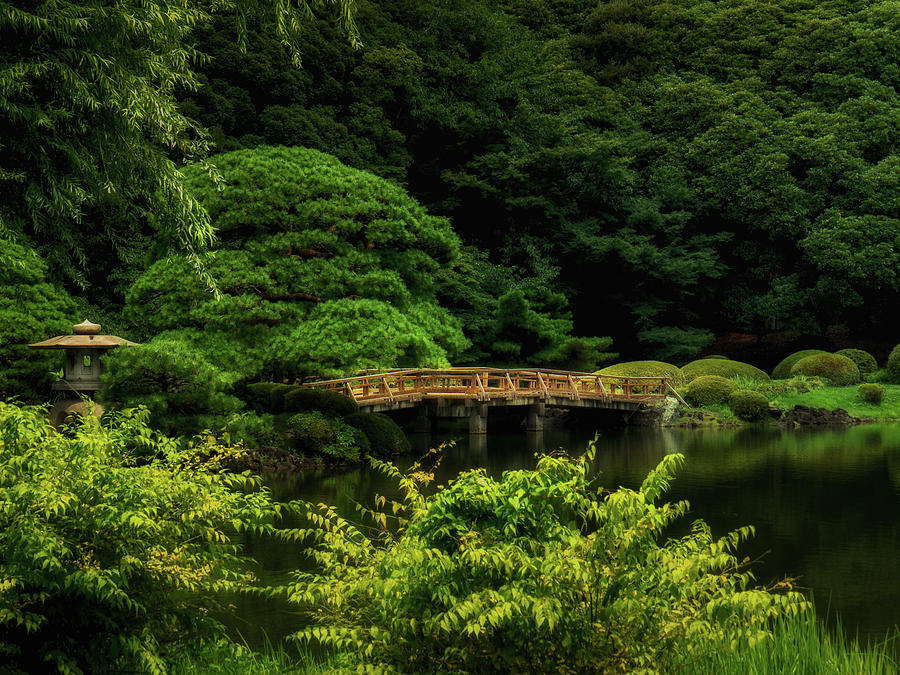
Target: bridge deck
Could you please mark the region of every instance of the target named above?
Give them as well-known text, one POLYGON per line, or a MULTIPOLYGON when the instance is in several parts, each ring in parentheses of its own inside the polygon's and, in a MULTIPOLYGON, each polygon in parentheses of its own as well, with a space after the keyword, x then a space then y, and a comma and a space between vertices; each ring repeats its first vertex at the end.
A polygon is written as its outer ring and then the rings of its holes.
POLYGON ((307 387, 340 392, 354 399, 362 408, 405 403, 404 407, 429 399, 451 399, 515 404, 522 401, 547 402, 570 401, 575 407, 591 401, 592 407, 604 404, 651 402, 664 399, 671 388, 665 377, 618 377, 579 372, 538 369, 509 370, 488 368, 452 368, 439 370, 429 369, 392 370, 339 379, 306 383, 307 387))

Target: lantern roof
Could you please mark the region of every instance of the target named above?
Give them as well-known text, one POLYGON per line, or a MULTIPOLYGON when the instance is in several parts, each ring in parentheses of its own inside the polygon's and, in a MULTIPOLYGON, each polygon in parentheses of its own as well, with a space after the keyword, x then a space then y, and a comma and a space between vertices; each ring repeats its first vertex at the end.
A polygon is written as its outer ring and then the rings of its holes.
POLYGON ((134 346, 138 344, 116 336, 99 334, 101 326, 86 320, 82 323, 73 325, 73 334, 57 336, 28 346, 37 349, 110 349, 121 345, 134 346))

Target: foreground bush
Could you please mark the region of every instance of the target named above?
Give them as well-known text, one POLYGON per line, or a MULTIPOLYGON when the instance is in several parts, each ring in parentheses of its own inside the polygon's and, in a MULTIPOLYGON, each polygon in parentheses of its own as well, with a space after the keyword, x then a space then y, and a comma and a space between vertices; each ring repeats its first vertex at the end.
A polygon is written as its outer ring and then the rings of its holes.
POLYGON ((865 402, 880 405, 882 402, 886 391, 885 387, 879 384, 871 383, 866 384, 861 384, 857 390, 859 398, 865 402))
POLYGON ((157 435, 147 427, 147 412, 127 412, 111 427, 84 426, 70 430, 70 437, 55 433, 44 418, 44 411, 0 403, 0 572, 0 660, 10 672, 45 673, 165 672, 169 658, 186 641, 224 638, 224 629, 210 615, 225 610, 218 599, 250 585, 249 561, 242 558, 232 538, 236 530, 270 531, 280 511, 288 507, 273 503, 268 492, 251 477, 211 472, 214 464, 209 458, 199 467, 196 458, 231 452, 209 440, 178 454, 172 440, 157 435), (165 456, 144 466, 132 466, 133 454, 165 456))
POLYGON ((765 372, 748 363, 726 359, 708 359, 704 358, 687 364, 681 368, 685 382, 690 382, 695 378, 707 375, 715 375, 728 378, 735 377, 741 377, 757 381, 769 381, 769 377, 765 372))
POLYGON ((596 372, 595 374, 628 377, 667 377, 672 385, 679 385, 683 380, 681 369, 674 365, 660 361, 646 360, 640 361, 625 362, 608 366, 596 372))
POLYGON ((844 386, 859 383, 861 378, 857 365, 849 358, 836 354, 822 353, 805 357, 796 362, 791 369, 791 376, 801 375, 824 378, 839 386, 844 386))
POLYGON ((797 592, 778 595, 750 588, 751 577, 734 557, 737 544, 753 532, 747 527, 715 540, 706 524, 697 520, 686 537, 661 541, 664 530, 688 510, 687 502, 655 505, 683 458, 668 455, 637 490, 604 491, 591 477, 592 448, 580 460, 557 455, 540 457, 536 470, 507 471, 498 483, 481 470, 465 472, 430 498, 421 491, 432 477, 415 464, 406 475, 381 462, 374 463, 401 484, 402 503, 381 500, 385 510, 371 513, 376 529, 358 527, 340 518, 332 508, 309 506, 317 571, 296 573, 296 582, 281 592, 308 616, 310 625, 292 637, 303 644, 318 644, 359 655, 361 672, 416 672, 678 672, 719 644, 754 645, 768 637, 772 619, 807 608, 807 604, 797 592))
POLYGON ((878 368, 877 361, 873 355, 863 350, 850 348, 837 351, 836 354, 849 358, 856 363, 861 375, 865 376, 875 372, 878 368))
POLYGON ((762 419, 768 412, 769 405, 766 396, 759 392, 745 389, 740 389, 733 392, 729 397, 728 402, 729 406, 736 416, 745 421, 754 421, 762 419))
POLYGON ((694 405, 712 405, 726 403, 730 395, 736 388, 736 383, 724 377, 713 375, 699 377, 690 382, 685 391, 685 400, 694 405))

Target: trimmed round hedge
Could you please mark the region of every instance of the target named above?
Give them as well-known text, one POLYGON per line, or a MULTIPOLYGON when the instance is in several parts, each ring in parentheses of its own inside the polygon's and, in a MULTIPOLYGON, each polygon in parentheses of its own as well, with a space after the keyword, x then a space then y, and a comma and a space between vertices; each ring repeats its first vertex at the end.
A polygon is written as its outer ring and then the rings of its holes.
POLYGON ((726 378, 740 376, 759 381, 769 381, 769 377, 765 372, 754 366, 743 362, 726 359, 700 359, 687 364, 681 368, 685 382, 690 382, 697 378, 702 376, 715 375, 726 378))
POLYGON ((834 384, 840 386, 850 385, 859 383, 861 379, 859 369, 854 361, 845 356, 827 353, 822 353, 804 357, 796 362, 791 369, 791 376, 801 375, 821 377, 829 380, 834 384))
POLYGON ((868 403, 879 405, 882 403, 886 391, 885 387, 879 384, 871 383, 866 384, 861 384, 857 390, 859 398, 868 403))
POLYGON ((736 416, 745 421, 753 421, 761 419, 767 414, 769 406, 767 398, 762 394, 754 390, 740 389, 731 393, 728 400, 729 406, 736 416))
POLYGON ((341 416, 358 412, 359 408, 355 401, 338 392, 308 388, 303 386, 268 382, 246 384, 246 398, 251 407, 259 411, 272 413, 293 412, 300 412, 308 410, 315 410, 333 415, 341 416))
POLYGON ((306 410, 315 410, 336 415, 348 415, 360 411, 357 403, 347 396, 338 392, 316 389, 301 386, 297 386, 283 396, 284 412, 300 412, 306 410))
POLYGON ((805 357, 817 354, 826 354, 826 351, 818 349, 809 349, 796 352, 784 358, 773 370, 771 375, 772 379, 786 379, 790 377, 792 367, 800 360, 805 357))
POLYGON ((885 381, 892 383, 900 383, 900 345, 896 345, 888 357, 885 370, 885 381))
POLYGON ((288 421, 288 429, 296 449, 304 453, 354 461, 359 461, 361 454, 369 453, 370 445, 364 433, 341 420, 327 416, 317 411, 308 411, 295 414, 288 421))
POLYGON ((717 375, 707 375, 698 377, 689 383, 685 391, 684 396, 687 401, 693 405, 710 405, 727 403, 730 395, 737 387, 733 381, 717 375))
POLYGON ((398 425, 387 415, 376 413, 355 413, 343 419, 346 423, 360 430, 369 441, 371 454, 376 457, 383 458, 388 458, 394 455, 410 453, 411 449, 409 441, 398 425))
POLYGON ((852 348, 845 348, 834 353, 849 358, 856 363, 861 375, 865 376, 876 371, 878 367, 875 357, 870 353, 863 350, 852 348))
POLYGON ((595 372, 595 374, 624 377, 667 377, 672 385, 683 383, 683 375, 680 368, 672 364, 660 361, 645 360, 641 361, 624 362, 612 365, 595 372))

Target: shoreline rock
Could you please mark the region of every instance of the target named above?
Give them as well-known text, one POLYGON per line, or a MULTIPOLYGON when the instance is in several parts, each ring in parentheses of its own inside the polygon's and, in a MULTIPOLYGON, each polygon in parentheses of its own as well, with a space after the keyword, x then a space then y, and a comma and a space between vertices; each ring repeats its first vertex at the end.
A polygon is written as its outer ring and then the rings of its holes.
POLYGON ((785 412, 777 423, 780 426, 788 428, 823 426, 850 426, 862 423, 862 419, 850 415, 842 408, 831 410, 800 405, 795 405, 792 409, 785 412))

